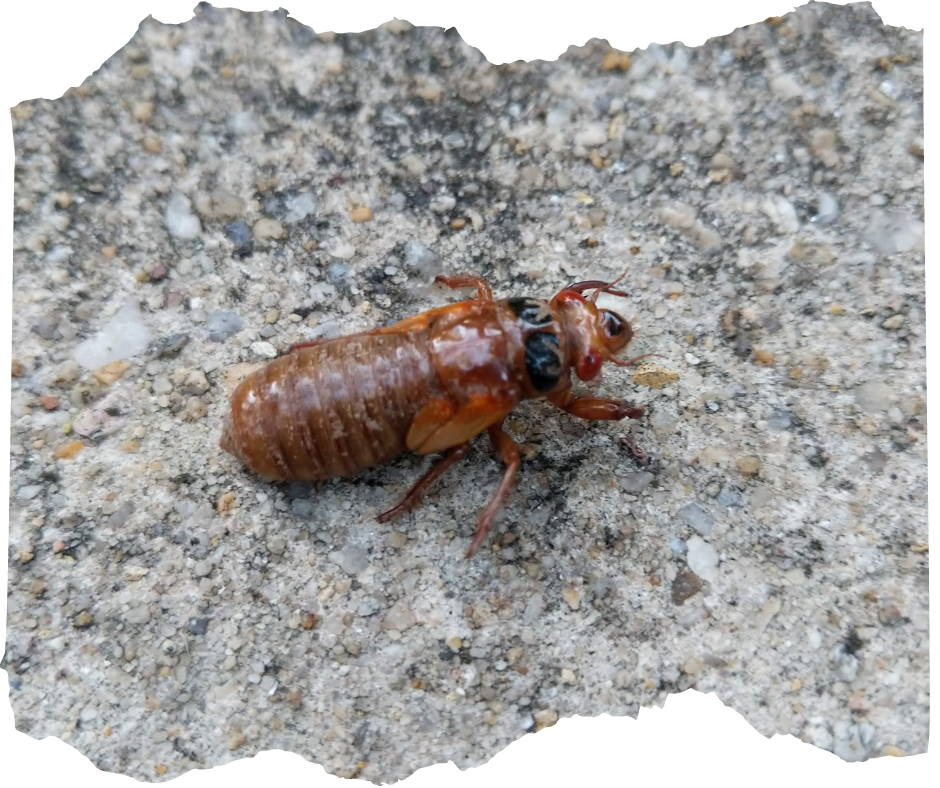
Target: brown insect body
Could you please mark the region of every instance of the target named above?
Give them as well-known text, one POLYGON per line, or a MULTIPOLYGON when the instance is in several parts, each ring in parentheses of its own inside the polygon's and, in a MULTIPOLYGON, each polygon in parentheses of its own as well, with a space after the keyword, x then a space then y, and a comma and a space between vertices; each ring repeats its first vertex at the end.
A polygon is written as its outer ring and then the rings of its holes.
POLYGON ((597 377, 604 361, 631 364, 612 357, 633 337, 628 322, 609 310, 599 310, 579 293, 587 288, 624 295, 602 282, 583 282, 564 289, 550 301, 521 298, 494 301, 486 283, 474 277, 437 278, 452 287, 477 286, 479 298, 428 311, 372 332, 296 344, 289 353, 250 375, 236 388, 219 446, 271 481, 316 480, 347 476, 386 462, 405 451, 427 454, 450 450, 446 457, 419 480, 401 503, 378 518, 383 522, 413 507, 433 481, 466 453, 470 439, 485 429, 507 468, 499 488, 483 512, 468 556, 477 551, 511 487, 520 460, 515 444, 500 425, 521 400, 544 397, 565 411, 587 419, 639 418, 643 411, 618 401, 574 396, 571 390, 571 371, 584 381, 597 377))

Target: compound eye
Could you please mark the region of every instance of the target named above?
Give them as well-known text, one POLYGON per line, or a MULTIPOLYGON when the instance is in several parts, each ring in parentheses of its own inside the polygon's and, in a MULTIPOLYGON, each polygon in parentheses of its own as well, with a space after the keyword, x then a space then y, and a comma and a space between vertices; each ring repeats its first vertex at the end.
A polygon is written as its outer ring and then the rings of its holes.
POLYGON ((605 333, 610 337, 617 337, 622 335, 625 330, 625 322, 618 315, 606 310, 603 314, 603 320, 605 333))
POLYGON ((558 338, 554 334, 547 332, 538 332, 530 335, 526 342, 526 369, 533 387, 540 392, 549 391, 557 385, 562 371, 561 357, 558 338))

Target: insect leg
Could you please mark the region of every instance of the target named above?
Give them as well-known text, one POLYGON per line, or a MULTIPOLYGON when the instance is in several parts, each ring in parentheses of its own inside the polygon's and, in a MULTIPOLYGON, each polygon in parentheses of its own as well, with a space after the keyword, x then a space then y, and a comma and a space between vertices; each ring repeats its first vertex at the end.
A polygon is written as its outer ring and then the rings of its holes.
POLYGON ((481 278, 469 275, 456 275, 451 277, 439 276, 435 277, 435 283, 442 283, 453 289, 457 289, 465 287, 477 287, 477 300, 486 301, 492 301, 492 293, 490 288, 486 282, 481 278))
POLYGON ((641 418, 645 411, 643 407, 630 406, 621 401, 590 397, 575 397, 571 390, 552 394, 547 398, 557 407, 564 411, 580 418, 591 420, 619 420, 627 417, 635 419, 641 418))
POLYGON ((517 446, 511 437, 504 432, 501 423, 488 428, 488 432, 494 448, 506 466, 504 475, 497 490, 481 514, 479 519, 475 536, 466 554, 467 559, 472 557, 478 550, 504 504, 515 478, 520 462, 520 458, 517 446))
POLYGON ((464 457, 469 447, 469 443, 464 443, 455 447, 439 462, 427 471, 409 491, 399 504, 387 511, 377 516, 377 520, 382 523, 390 521, 399 515, 410 510, 420 502, 428 487, 454 464, 464 457))

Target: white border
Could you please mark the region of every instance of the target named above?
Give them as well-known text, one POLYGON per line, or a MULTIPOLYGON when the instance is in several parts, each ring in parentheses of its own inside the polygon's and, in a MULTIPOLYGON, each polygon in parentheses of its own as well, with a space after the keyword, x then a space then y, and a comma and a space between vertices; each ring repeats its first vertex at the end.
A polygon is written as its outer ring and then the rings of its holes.
MULTIPOLYGON (((714 780, 727 785, 831 785, 850 780, 853 788, 881 787, 888 781, 908 786, 926 785, 936 753, 904 758, 878 758, 863 764, 845 764, 835 756, 785 736, 766 740, 714 696, 689 692, 669 698, 664 709, 642 710, 638 721, 605 717, 564 719, 552 728, 520 740, 477 769, 460 772, 452 763, 426 768, 407 780, 411 788, 452 784, 466 787, 496 782, 517 785, 598 784, 658 784, 697 785, 714 780)), ((689 46, 794 8, 777 0, 735 0, 565 3, 552 9, 532 3, 483 2, 449 3, 411 0, 322 3, 281 0, 294 17, 320 31, 348 32, 371 29, 395 16, 418 25, 456 26, 464 40, 481 50, 491 62, 555 58, 570 45, 580 45, 595 35, 624 50, 680 40, 689 46)), ((79 84, 126 42, 148 14, 168 24, 190 19, 196 0, 124 0, 29 3, 16 0, 2 11, 3 110, 29 98, 58 98, 68 87, 79 84)), ((7 673, 0 671, 0 777, 8 786, 132 786, 131 778, 98 772, 85 757, 55 738, 39 741, 14 731, 7 673)), ((339 780, 294 754, 270 752, 207 771, 192 771, 177 779, 180 785, 214 788, 297 782, 316 788, 341 785, 339 780)), ((0 369, 9 369, 10 342, 12 189, 13 159, 9 115, 0 120, 0 183, 0 253, 4 262, 0 298, 0 369)), ((923 30, 930 3, 923 0, 891 0, 873 3, 885 23, 923 30)), ((0 385, 0 457, 9 453, 9 387, 0 385)), ((6 520, 8 509, 8 462, 0 463, 0 520, 6 520)), ((275 10, 280 4, 231 0, 217 3, 247 10, 275 10)), ((925 108, 927 129, 936 129, 932 95, 925 108)), ((931 632, 937 632, 936 594, 931 595, 931 632)), ((0 560, 0 587, 7 588, 7 563, 0 560)), ((930 70, 935 59, 927 43, 924 64, 930 70)), ((935 371, 935 356, 928 342, 928 371, 935 371)), ((7 554, 7 528, 0 529, 4 559, 7 554)), ((928 300, 935 280, 928 264, 928 300)), ((6 608, 4 593, 0 626, 5 632, 6 608)), ((932 90, 934 71, 924 80, 932 90)), ((928 337, 932 321, 928 308, 928 337)), ((932 375, 927 390, 934 391, 932 375)))

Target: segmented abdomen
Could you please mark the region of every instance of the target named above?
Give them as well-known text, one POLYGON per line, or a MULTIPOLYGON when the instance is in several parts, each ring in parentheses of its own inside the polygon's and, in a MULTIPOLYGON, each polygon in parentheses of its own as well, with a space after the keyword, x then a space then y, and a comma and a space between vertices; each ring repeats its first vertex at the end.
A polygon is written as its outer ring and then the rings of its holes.
POLYGON ((381 334, 336 339, 319 346, 303 348, 277 359, 244 380, 234 392, 220 447, 243 461, 252 470, 269 479, 310 481, 350 475, 385 462, 406 450, 405 438, 414 416, 437 388, 428 355, 426 331, 403 334, 381 334))

